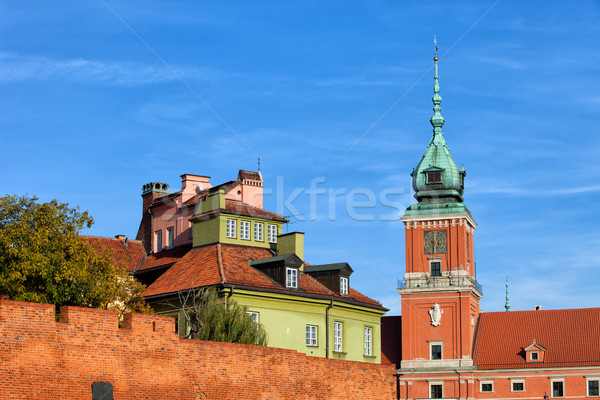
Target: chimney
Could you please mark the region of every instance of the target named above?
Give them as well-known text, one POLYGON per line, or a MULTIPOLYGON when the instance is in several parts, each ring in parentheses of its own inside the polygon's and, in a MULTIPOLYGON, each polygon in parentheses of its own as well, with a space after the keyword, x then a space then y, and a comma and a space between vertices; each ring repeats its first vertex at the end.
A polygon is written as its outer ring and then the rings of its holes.
POLYGON ((181 197, 181 201, 184 202, 186 201, 203 190, 211 188, 212 186, 209 182, 210 176, 205 176, 189 174, 184 174, 180 176, 182 180, 181 197))
POLYGON ((288 254, 292 253, 297 255, 300 259, 304 260, 304 232, 291 232, 277 237, 277 249, 279 255, 288 254))
POLYGON ((118 234, 120 235, 116 235, 114 236, 116 239, 123 240, 127 237, 124 235, 118 234))
POLYGON ((169 194, 169 185, 165 183, 155 182, 151 182, 142 186, 142 192, 143 190, 142 196, 143 202, 142 219, 136 237, 137 240, 141 240, 148 254, 152 251, 153 223, 150 211, 150 207, 156 199, 169 194))

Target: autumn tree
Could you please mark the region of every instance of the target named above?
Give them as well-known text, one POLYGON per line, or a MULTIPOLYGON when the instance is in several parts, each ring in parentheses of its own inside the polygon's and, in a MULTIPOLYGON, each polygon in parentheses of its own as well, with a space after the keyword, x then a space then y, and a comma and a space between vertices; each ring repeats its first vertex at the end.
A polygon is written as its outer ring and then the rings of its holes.
POLYGON ((213 289, 190 290, 180 296, 182 307, 182 312, 187 328, 181 335, 186 338, 234 343, 252 344, 266 346, 268 339, 266 331, 260 323, 254 321, 245 308, 233 300, 227 300, 220 297, 217 290, 213 289))
POLYGON ((59 306, 68 305, 101 308, 106 308, 110 305, 121 306, 120 312, 128 310, 143 311, 148 309, 140 299, 143 286, 133 281, 116 262, 110 250, 96 243, 91 243, 79 234, 83 228, 92 226, 93 218, 86 212, 81 212, 77 206, 73 208, 56 200, 40 204, 37 197, 17 197, 8 195, 0 198, 0 294, 14 300, 49 303, 59 306))

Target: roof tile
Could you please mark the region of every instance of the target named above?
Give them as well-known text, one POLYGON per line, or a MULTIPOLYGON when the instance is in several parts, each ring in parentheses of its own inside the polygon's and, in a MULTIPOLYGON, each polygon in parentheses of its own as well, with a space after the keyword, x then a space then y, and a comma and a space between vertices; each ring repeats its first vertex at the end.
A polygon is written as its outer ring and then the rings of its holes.
POLYGON ((600 365, 600 352, 598 348, 600 337, 600 308, 584 309, 521 311, 482 313, 480 317, 474 350, 474 363, 481 369, 524 368, 539 368, 600 365), (526 362, 524 355, 524 349, 533 343, 533 339, 541 346, 546 349, 544 361, 538 363, 526 362))
POLYGON ((121 239, 92 236, 81 236, 87 239, 92 244, 97 244, 114 252, 115 258, 119 264, 123 265, 126 268, 127 272, 132 272, 142 261, 146 256, 145 248, 140 240, 121 239))

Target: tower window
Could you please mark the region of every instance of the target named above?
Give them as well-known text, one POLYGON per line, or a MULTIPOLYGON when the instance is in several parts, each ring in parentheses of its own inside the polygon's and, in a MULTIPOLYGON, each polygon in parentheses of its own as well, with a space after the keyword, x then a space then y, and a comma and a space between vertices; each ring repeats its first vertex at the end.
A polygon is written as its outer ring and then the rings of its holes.
POLYGON ((430 263, 431 275, 433 277, 438 277, 442 276, 441 269, 441 262, 437 261, 433 261, 430 263))
POLYGON ((430 171, 426 173, 427 179, 427 184, 441 183, 442 181, 442 172, 440 171, 430 171))
POLYGON ((441 360, 442 358, 442 345, 440 344, 431 344, 431 360, 441 360))

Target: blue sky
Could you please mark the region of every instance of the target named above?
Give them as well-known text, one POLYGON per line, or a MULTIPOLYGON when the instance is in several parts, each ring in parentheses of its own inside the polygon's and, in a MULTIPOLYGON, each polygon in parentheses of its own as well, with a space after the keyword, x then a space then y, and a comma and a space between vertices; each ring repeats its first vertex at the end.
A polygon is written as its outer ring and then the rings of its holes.
POLYGON ((449 4, 385 1, 220 2, 90 1, 5 1, 0 4, 0 139, 4 167, 0 173, 0 193, 37 195, 44 201, 55 198, 90 211, 97 223, 86 234, 135 237, 141 215, 141 186, 149 181, 162 181, 178 191, 182 172, 211 175, 213 184, 235 179, 238 169, 256 170, 259 154, 266 187, 273 192, 265 197, 266 208, 292 216, 288 230, 306 232, 305 257, 311 264, 348 261, 355 271, 350 285, 390 307, 393 315, 401 311, 395 282, 404 275, 404 234, 400 214, 413 201, 410 176, 431 137, 433 71, 419 80, 432 66, 433 36, 437 34, 445 138, 457 163, 467 169, 465 201, 479 225, 474 237, 478 279, 484 287, 483 311, 503 310, 505 276, 509 274, 512 309, 599 307, 600 235, 600 136, 597 129, 600 106, 598 67, 600 59, 600 3, 595 1, 466 1, 449 4), (319 190, 310 196, 311 184, 319 190))

